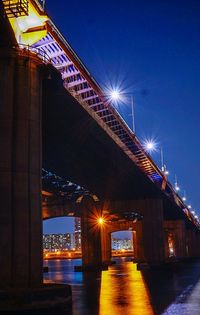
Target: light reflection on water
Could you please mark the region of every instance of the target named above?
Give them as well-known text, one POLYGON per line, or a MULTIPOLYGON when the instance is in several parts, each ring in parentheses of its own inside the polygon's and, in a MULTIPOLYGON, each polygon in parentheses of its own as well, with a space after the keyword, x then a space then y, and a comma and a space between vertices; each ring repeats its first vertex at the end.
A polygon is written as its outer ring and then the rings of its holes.
MULTIPOLYGON (((45 261, 45 265, 49 267, 49 273, 43 275, 47 281, 66 283, 72 285, 73 301, 72 309, 61 314, 68 315, 162 315, 200 315, 200 261, 195 261, 192 263, 187 263, 171 268, 164 270, 147 270, 142 273, 136 270, 136 265, 126 259, 118 258, 116 265, 111 266, 108 271, 104 271, 97 273, 91 272, 85 273, 73 271, 75 265, 81 265, 81 260, 63 260, 45 261)), ((37 313, 37 315, 44 315, 44 313, 37 313)), ((61 313, 56 311, 56 315, 61 313)))
POLYGON ((101 282, 100 297, 100 308, 99 315, 108 315, 108 309, 110 314, 124 315, 127 314, 141 315, 142 314, 149 315, 153 315, 154 313, 152 309, 148 292, 142 277, 141 272, 136 270, 136 265, 131 262, 123 263, 123 268, 119 270, 115 269, 110 270, 109 272, 105 271, 102 272, 101 282))
POLYGON ((49 267, 50 272, 45 275, 45 279, 49 281, 67 283, 72 285, 73 295, 72 315, 137 315, 154 315, 150 301, 148 291, 145 285, 140 271, 136 271, 136 265, 129 261, 122 264, 117 263, 117 264, 110 267, 108 271, 104 271, 97 273, 92 272, 84 274, 81 272, 73 272, 74 265, 81 265, 81 260, 56 260, 45 262, 49 267))
POLYGON ((74 272, 74 266, 77 266, 82 264, 81 259, 73 259, 63 260, 58 259, 54 260, 46 261, 45 260, 44 265, 49 267, 49 272, 45 274, 44 273, 44 278, 45 282, 68 283, 66 284, 75 285, 82 285, 83 283, 83 276, 82 272, 74 272))

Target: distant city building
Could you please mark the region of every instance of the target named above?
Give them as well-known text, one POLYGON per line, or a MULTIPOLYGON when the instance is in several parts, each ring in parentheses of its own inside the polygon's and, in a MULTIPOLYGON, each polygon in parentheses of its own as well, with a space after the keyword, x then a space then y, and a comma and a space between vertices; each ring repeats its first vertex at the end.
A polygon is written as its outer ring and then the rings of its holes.
POLYGON ((74 237, 74 244, 75 250, 81 250, 81 218, 77 217, 76 216, 75 221, 74 237))
POLYGON ((112 250, 119 250, 123 249, 128 250, 133 250, 133 244, 132 240, 127 238, 123 239, 116 238, 112 238, 111 241, 111 246, 112 250))
POLYGON ((65 233, 67 234, 44 234, 43 237, 43 249, 49 251, 63 250, 67 250, 72 249, 71 242, 71 234, 69 233, 65 233))
POLYGON ((72 233, 71 236, 71 249, 76 249, 75 242, 75 233, 72 233))

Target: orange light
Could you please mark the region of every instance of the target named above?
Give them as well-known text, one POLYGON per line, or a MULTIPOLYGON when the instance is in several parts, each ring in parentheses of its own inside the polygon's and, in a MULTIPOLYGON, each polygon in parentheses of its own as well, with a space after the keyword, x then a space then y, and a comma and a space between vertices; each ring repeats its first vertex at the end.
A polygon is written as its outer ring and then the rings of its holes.
POLYGON ((98 217, 98 222, 101 226, 104 222, 104 219, 101 217, 99 219, 98 217))
POLYGON ((154 313, 149 294, 148 289, 144 280, 141 272, 136 269, 136 265, 131 262, 128 262, 123 265, 123 269, 128 275, 129 279, 128 282, 124 281, 120 284, 118 277, 113 277, 113 270, 112 266, 109 271, 102 271, 101 278, 99 308, 99 315, 107 315, 109 309, 109 314, 122 314, 121 309, 118 303, 119 299, 119 288, 119 283, 122 296, 125 291, 124 299, 125 302, 123 306, 124 308, 124 314, 130 314, 139 315, 143 314, 148 315, 153 315, 154 313))

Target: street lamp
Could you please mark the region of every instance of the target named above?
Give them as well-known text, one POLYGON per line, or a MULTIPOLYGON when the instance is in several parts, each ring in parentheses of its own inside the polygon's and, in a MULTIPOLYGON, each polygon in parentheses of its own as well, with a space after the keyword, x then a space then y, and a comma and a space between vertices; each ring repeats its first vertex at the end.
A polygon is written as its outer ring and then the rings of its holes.
POLYGON ((162 172, 166 175, 169 175, 169 171, 167 169, 166 164, 164 164, 164 161, 163 150, 161 146, 160 150, 161 164, 161 168, 162 172))
POLYGON ((134 100, 133 95, 130 96, 131 100, 131 110, 132 124, 132 130, 135 135, 135 119, 134 104, 134 100))
POLYGON ((120 98, 120 92, 117 90, 112 90, 110 94, 110 98, 114 101, 118 101, 120 98))
MULTIPOLYGON (((152 152, 157 150, 157 145, 155 141, 153 140, 147 140, 144 142, 144 146, 145 148, 148 152, 152 152)), ((165 164, 164 163, 163 151, 161 147, 160 149, 160 153, 161 165, 161 169, 164 175, 168 175, 169 173, 165 164)))
POLYGON ((175 174, 175 189, 177 192, 180 191, 180 188, 178 184, 177 177, 175 174))
MULTIPOLYGON (((115 89, 116 90, 112 90, 109 94, 109 98, 110 96, 111 100, 115 101, 115 102, 120 100, 121 98, 122 100, 123 95, 119 90, 115 89)), ((131 108, 132 124, 132 130, 134 134, 135 132, 135 121, 134 104, 134 100, 133 95, 130 95, 131 104, 131 108)))
POLYGON ((151 152, 156 151, 156 143, 152 140, 145 140, 144 143, 144 147, 146 150, 147 151, 150 153, 151 152))
POLYGON ((182 200, 185 201, 187 200, 185 191, 184 189, 184 194, 182 200))

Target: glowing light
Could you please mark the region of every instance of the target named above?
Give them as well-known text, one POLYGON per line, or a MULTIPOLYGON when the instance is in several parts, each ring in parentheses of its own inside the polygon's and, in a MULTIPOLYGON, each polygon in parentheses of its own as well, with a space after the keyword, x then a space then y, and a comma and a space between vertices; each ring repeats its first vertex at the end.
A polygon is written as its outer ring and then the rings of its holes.
POLYGON ((175 189, 177 192, 180 191, 180 187, 178 185, 177 176, 175 174, 175 189))
POLYGON ((156 145, 155 141, 151 140, 145 140, 144 143, 144 148, 149 152, 155 151, 156 149, 156 145))
POLYGON ((170 254, 174 254, 174 249, 172 248, 169 249, 170 253, 170 254))
POLYGON ((113 90, 113 92, 112 90, 110 94, 111 100, 112 100, 116 101, 120 99, 120 92, 117 90, 113 90))
POLYGON ((98 222, 101 226, 105 221, 102 217, 99 218, 98 217, 98 222))
POLYGON ((110 314, 114 315, 119 314, 130 314, 139 315, 143 314, 148 315, 153 315, 154 313, 149 294, 148 288, 145 282, 141 272, 136 269, 136 265, 132 263, 128 262, 123 265, 123 273, 130 278, 126 281, 119 281, 123 279, 118 277, 113 277, 114 270, 112 269, 108 271, 102 271, 101 278, 99 308, 99 315, 105 315, 110 314), (126 293, 125 298, 122 294, 121 300, 125 302, 122 307, 119 303, 120 294, 120 290, 126 293))
POLYGON ((188 205, 188 209, 191 209, 192 208, 190 204, 188 205))
POLYGON ((187 200, 186 195, 186 193, 184 189, 184 194, 182 200, 185 201, 187 200))
POLYGON ((29 12, 27 16, 20 16, 16 18, 9 18, 12 27, 15 34, 16 39, 19 44, 27 45, 31 45, 43 38, 47 34, 47 30, 46 29, 45 24, 48 20, 48 16, 39 12, 38 11, 29 0, 28 8, 28 12, 29 12), (31 29, 31 32, 28 31, 31 29))
POLYGON ((180 186, 179 188, 178 184, 175 184, 175 190, 178 191, 180 190, 180 186))

